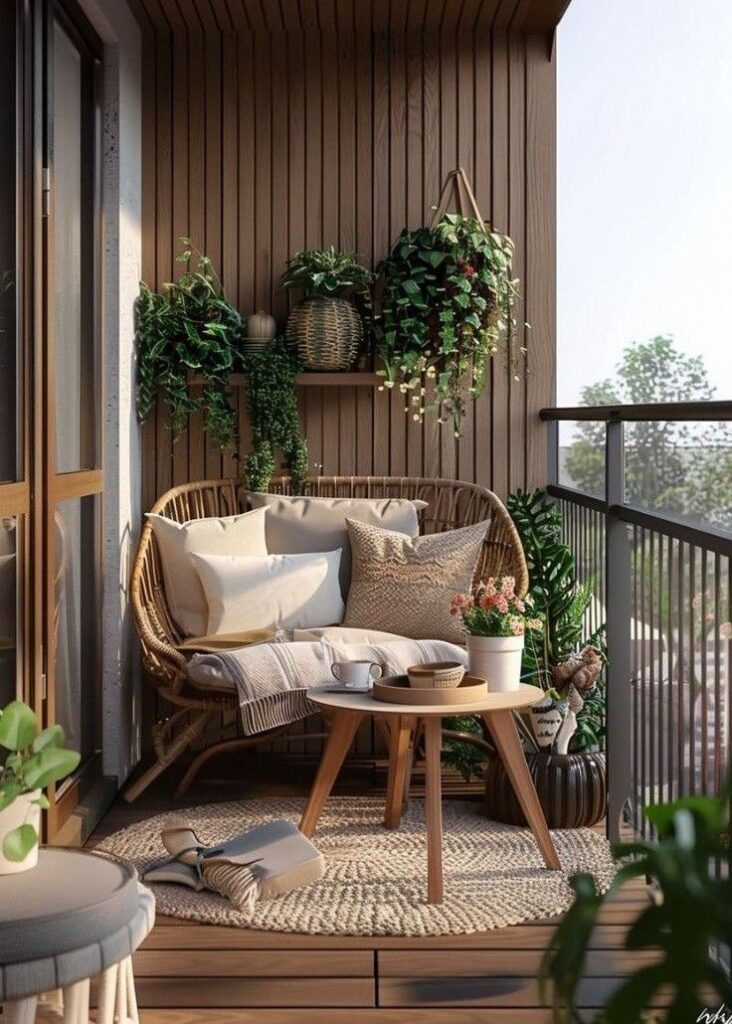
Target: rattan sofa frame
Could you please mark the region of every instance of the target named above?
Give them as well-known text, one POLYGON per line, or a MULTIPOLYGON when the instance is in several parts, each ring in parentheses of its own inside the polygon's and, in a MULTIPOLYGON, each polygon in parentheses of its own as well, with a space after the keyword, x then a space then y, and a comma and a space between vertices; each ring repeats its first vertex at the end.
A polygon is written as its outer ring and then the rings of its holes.
MULTIPOLYGON (((125 800, 133 801, 180 756, 205 735, 218 717, 238 710, 237 696, 229 690, 198 689, 186 674, 186 655, 180 651, 181 635, 168 609, 156 539, 148 521, 144 522, 131 578, 131 602, 141 645, 144 671, 157 689, 158 696, 174 708, 172 714, 154 723, 151 736, 156 761, 124 790, 125 800)), ((479 566, 479 576, 510 574, 516 577, 518 591, 523 594, 528 586, 528 574, 521 543, 505 506, 493 492, 478 485, 453 480, 401 477, 309 477, 303 493, 313 496, 423 499, 428 506, 421 514, 422 533, 441 532, 487 520, 488 526, 479 566)), ((188 483, 171 489, 161 496, 151 511, 180 522, 207 517, 236 514, 247 509, 247 484, 243 480, 227 479, 188 483)), ((286 729, 279 729, 253 736, 213 741, 198 753, 186 771, 176 791, 176 797, 183 796, 206 761, 219 753, 263 744, 286 729)), ((290 478, 280 477, 271 481, 270 492, 290 494, 290 478)))

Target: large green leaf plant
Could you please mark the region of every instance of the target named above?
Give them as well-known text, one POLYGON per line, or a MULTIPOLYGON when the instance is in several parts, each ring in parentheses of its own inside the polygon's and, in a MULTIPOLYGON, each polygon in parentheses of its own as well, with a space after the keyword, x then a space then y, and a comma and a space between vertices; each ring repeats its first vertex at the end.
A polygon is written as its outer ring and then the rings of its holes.
MULTIPOLYGON (((575 559, 569 546, 562 541, 563 518, 556 504, 547 500, 546 491, 536 490, 532 492, 519 491, 508 496, 506 504, 520 537, 526 558, 535 613, 543 622, 543 631, 527 634, 522 670, 523 681, 539 685, 546 691, 551 691, 555 684, 555 668, 579 649, 588 646, 596 647, 605 658, 605 629, 603 625, 588 637, 586 627, 586 613, 593 596, 593 586, 577 582, 575 559)), ((577 719, 577 730, 572 738, 570 750, 576 752, 600 746, 605 732, 605 715, 604 683, 601 679, 590 692, 582 694, 584 703, 577 719)))
MULTIPOLYGON (((33 802, 43 809, 49 808, 48 800, 43 790, 71 774, 79 764, 80 757, 78 753, 65 748, 63 731, 60 725, 52 725, 40 731, 36 715, 25 703, 16 700, 7 705, 0 715, 0 812, 7 808, 21 795, 41 791, 33 802)), ((33 825, 26 822, 1 837, 3 852, 8 861, 21 862, 38 842, 39 837, 33 825)))
POLYGON ((159 396, 168 408, 169 426, 174 440, 178 439, 190 415, 199 409, 203 411, 205 427, 214 445, 223 449, 232 444, 236 429, 236 415, 229 396, 228 381, 231 371, 238 369, 246 320, 226 298, 221 282, 210 258, 195 248, 190 238, 183 237, 181 241, 184 247, 176 260, 188 265, 194 260, 196 269, 189 269, 177 282, 164 285, 162 292, 153 292, 143 281, 136 307, 137 381, 137 408, 139 421, 143 422, 152 414, 159 396), (202 387, 195 394, 190 385, 191 374, 202 379, 202 387))

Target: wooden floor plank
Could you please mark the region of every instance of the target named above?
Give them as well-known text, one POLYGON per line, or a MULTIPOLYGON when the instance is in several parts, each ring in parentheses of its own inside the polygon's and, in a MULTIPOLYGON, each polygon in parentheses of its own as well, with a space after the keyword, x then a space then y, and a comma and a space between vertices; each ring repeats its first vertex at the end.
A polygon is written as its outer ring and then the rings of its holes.
MULTIPOLYGON (((544 954, 543 950, 528 951, 511 949, 493 950, 463 950, 444 949, 432 951, 380 951, 378 955, 378 974, 380 979, 391 977, 411 978, 488 977, 534 977, 538 974, 544 954)), ((585 966, 584 976, 605 978, 624 977, 631 970, 658 962, 660 954, 634 951, 630 953, 616 950, 588 951, 585 966)))
MULTIPOLYGON (((304 1009, 298 1010, 256 1009, 197 1010, 193 1018, 188 1010, 141 1010, 140 1015, 141 1024, 194 1024, 229 1024, 551 1024, 551 1014, 549 1010, 458 1008, 432 1008, 426 1018, 424 1009, 393 1009, 380 1007, 375 1009, 349 1009, 346 1017, 341 1009, 304 1009)), ((592 1014, 588 1012, 582 1019, 589 1024, 592 1014)))
POLYGON ((192 977, 241 977, 245 978, 286 977, 320 977, 324 978, 351 977, 372 977, 374 970, 374 955, 369 949, 345 951, 339 950, 315 951, 308 949, 285 951, 281 949, 261 950, 201 949, 177 950, 142 950, 134 956, 135 977, 181 978, 192 977))
MULTIPOLYGON (((317 936, 248 930, 179 922, 179 926, 158 923, 141 948, 145 950, 213 950, 221 949, 264 950, 362 950, 407 949, 430 950, 455 949, 481 949, 490 950, 511 949, 544 950, 555 932, 556 924, 534 925, 519 925, 476 934, 411 938, 386 936, 380 937, 317 936)), ((618 948, 627 929, 624 925, 613 924, 597 927, 591 936, 590 949, 601 950, 618 948)))
MULTIPOLYGON (((489 1008, 533 1009, 541 1007, 536 978, 502 977, 458 977, 448 978, 391 978, 379 979, 379 1005, 386 1007, 438 1007, 447 1005, 458 1006, 478 1006, 489 1008)), ((581 981, 578 988, 577 1003, 580 1007, 601 1008, 621 981, 617 978, 589 978, 581 981)), ((667 1005, 669 995, 663 994, 653 1001, 653 1007, 667 1005)))
POLYGON ((193 1009, 198 1008, 301 1008, 314 1007, 351 1008, 375 1006, 375 981, 371 978, 289 978, 285 977, 252 979, 232 978, 217 978, 215 984, 207 983, 207 979, 195 977, 173 978, 136 978, 137 1003, 144 1007, 193 1009))

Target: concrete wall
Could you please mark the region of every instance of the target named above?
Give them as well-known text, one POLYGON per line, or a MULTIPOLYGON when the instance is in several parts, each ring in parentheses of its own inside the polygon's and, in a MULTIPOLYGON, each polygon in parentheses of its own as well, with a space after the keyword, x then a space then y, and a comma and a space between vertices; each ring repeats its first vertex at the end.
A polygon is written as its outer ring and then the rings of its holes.
POLYGON ((141 515, 140 481, 141 473, 140 436, 135 414, 134 305, 141 273, 141 49, 139 28, 123 0, 81 0, 81 4, 104 44, 103 75, 103 224, 104 258, 103 303, 104 355, 104 469, 105 479, 103 523, 104 592, 103 607, 104 660, 103 665, 103 738, 104 772, 122 782, 140 755, 140 672, 128 598, 128 586, 141 515))

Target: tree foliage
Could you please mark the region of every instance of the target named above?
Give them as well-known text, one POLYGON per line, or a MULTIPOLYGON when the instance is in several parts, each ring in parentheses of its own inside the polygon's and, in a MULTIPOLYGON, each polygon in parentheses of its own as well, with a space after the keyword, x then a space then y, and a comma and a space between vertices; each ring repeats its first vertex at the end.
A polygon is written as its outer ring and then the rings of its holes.
MULTIPOLYGON (((714 525, 732 529, 732 428, 727 425, 664 421, 628 423, 625 428, 625 470, 627 498, 631 503, 703 520, 714 525)), ((715 394, 702 358, 681 353, 671 337, 658 336, 643 343, 634 343, 625 349, 614 379, 605 379, 583 389, 580 403, 589 406, 628 404, 647 405, 670 402, 712 400, 715 394)), ((576 486, 591 494, 604 496, 605 456, 605 424, 588 422, 578 425, 576 439, 568 449, 565 466, 567 475, 576 486)))

